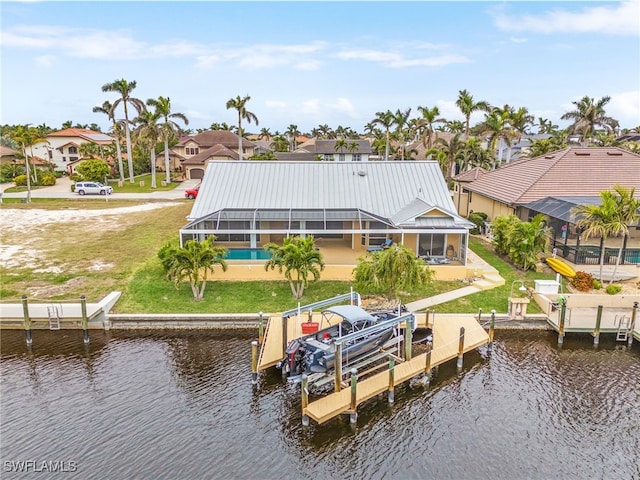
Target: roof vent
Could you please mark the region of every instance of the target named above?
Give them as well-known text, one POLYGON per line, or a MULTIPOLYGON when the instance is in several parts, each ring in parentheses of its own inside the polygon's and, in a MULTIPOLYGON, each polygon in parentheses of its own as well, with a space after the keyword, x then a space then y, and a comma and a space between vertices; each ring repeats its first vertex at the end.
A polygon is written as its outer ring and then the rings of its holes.
POLYGON ((606 151, 607 155, 612 156, 622 156, 622 152, 616 151, 606 151))
POLYGON ((576 151, 575 154, 577 156, 590 156, 591 154, 590 152, 576 151))
POLYGON ((358 173, 358 175, 362 177, 366 176, 366 171, 362 170, 359 170, 358 173))

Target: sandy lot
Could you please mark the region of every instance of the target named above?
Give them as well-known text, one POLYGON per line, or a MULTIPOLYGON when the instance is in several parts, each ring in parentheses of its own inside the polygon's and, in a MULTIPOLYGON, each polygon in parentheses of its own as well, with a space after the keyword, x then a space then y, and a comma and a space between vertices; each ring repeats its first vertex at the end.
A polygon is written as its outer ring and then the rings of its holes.
MULTIPOLYGON (((127 214, 141 212, 176 205, 174 202, 144 204, 136 206, 107 209, 85 210, 55 210, 33 209, 25 210, 21 209, 1 208, 0 213, 1 242, 0 247, 0 266, 10 268, 32 262, 38 258, 38 243, 46 241, 46 226, 52 224, 69 224, 70 228, 75 224, 80 224, 89 220, 99 228, 117 228, 125 219, 127 214)), ((95 265, 94 268, 101 268, 106 265, 95 265)))

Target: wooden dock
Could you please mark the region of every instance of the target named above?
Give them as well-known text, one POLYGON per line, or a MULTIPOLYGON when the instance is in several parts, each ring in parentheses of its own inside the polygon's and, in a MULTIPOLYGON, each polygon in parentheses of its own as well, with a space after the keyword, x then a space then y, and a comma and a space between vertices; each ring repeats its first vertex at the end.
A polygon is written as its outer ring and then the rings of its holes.
MULTIPOLYGON (((415 314, 418 328, 427 328, 427 321, 433 330, 433 344, 430 356, 430 367, 434 368, 452 359, 460 358, 460 338, 461 328, 464 328, 464 341, 461 352, 468 352, 489 342, 489 336, 473 315, 439 315, 435 318, 428 319, 425 314, 415 314)), ((395 364, 391 378, 389 368, 356 382, 355 408, 356 406, 417 376, 425 374, 427 366, 427 352, 409 359, 395 364)), ((303 406, 303 417, 311 418, 318 423, 323 423, 341 414, 347 413, 354 414, 354 408, 351 388, 347 388, 329 394, 303 406)), ((258 359, 258 370, 263 370, 276 364, 284 358, 283 318, 279 316, 269 317, 258 359)), ((301 336, 301 323, 308 322, 310 318, 308 314, 301 313, 300 315, 289 316, 287 320, 287 341, 301 336)), ((311 315, 311 321, 320 321, 320 316, 311 315)))

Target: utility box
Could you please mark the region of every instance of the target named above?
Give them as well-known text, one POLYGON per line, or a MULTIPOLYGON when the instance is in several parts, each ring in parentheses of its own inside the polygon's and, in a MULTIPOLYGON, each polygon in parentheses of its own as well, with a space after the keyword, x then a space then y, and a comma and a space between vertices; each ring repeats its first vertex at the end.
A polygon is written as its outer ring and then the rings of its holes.
POLYGON ((545 294, 557 294, 559 289, 559 283, 554 280, 534 280, 535 287, 534 288, 536 293, 545 294))
POLYGON ((511 319, 522 320, 526 315, 527 306, 530 301, 528 298, 509 298, 509 316, 511 319))

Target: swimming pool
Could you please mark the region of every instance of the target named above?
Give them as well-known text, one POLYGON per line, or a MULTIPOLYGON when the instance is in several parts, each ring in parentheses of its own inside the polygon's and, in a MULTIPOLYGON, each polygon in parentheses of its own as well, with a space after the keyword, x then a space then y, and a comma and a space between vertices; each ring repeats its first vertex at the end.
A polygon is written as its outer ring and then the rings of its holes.
POLYGON ((229 248, 225 257, 225 260, 267 260, 271 258, 270 253, 260 248, 229 248))

